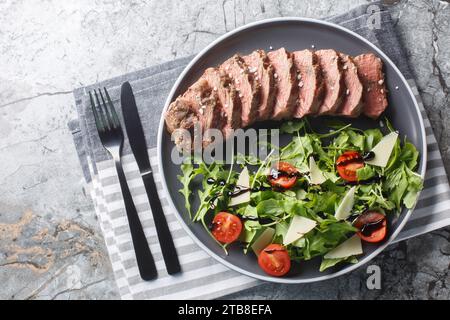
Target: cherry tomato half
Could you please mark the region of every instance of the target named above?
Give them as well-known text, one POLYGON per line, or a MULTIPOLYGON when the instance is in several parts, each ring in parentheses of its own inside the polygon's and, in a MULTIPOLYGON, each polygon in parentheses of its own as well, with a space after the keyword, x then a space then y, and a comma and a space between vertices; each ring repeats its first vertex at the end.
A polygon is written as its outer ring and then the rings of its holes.
POLYGON ((386 216, 381 213, 374 211, 367 211, 357 218, 353 225, 360 230, 357 234, 363 240, 370 243, 376 243, 380 242, 385 239, 387 232, 387 225, 386 216))
POLYGON ((291 268, 291 259, 286 249, 282 245, 278 244, 269 244, 259 255, 258 259, 258 263, 261 268, 268 274, 275 277, 279 277, 283 276, 288 273, 291 268))
POLYGON ((288 189, 295 185, 298 177, 298 170, 294 166, 289 163, 285 162, 278 162, 275 166, 271 168, 271 171, 268 177, 268 180, 271 185, 275 187, 284 189, 288 189))
POLYGON ((345 180, 349 182, 354 182, 358 181, 357 174, 357 170, 364 167, 364 161, 362 157, 358 152, 354 151, 345 151, 337 160, 336 162, 338 174, 345 180))
POLYGON ((242 230, 242 223, 239 217, 235 215, 225 212, 220 212, 214 217, 213 222, 212 235, 220 242, 226 244, 232 243, 238 239, 242 230))

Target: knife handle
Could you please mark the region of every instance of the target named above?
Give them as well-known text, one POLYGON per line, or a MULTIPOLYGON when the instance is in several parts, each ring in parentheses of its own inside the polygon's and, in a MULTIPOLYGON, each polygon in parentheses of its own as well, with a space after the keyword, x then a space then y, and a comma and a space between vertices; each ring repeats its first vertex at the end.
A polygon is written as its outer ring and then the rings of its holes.
POLYGON ((125 205, 127 215, 134 248, 138 267, 141 278, 146 281, 152 280, 157 277, 157 271, 154 259, 153 257, 147 240, 132 197, 127 182, 120 160, 116 160, 115 163, 119 179, 121 189, 125 205))
POLYGON ((155 225, 159 242, 161 247, 162 253, 168 274, 172 275, 181 271, 181 268, 176 250, 162 207, 157 191, 156 185, 151 171, 143 174, 142 177, 153 215, 155 225))

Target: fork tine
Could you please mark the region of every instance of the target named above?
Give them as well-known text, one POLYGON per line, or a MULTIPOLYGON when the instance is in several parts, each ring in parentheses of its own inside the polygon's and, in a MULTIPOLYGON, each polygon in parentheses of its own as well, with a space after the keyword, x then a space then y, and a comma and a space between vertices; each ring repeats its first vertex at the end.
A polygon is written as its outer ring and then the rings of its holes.
POLYGON ((97 129, 99 132, 103 132, 105 128, 103 122, 102 122, 100 117, 96 108, 96 104, 95 103, 91 92, 89 92, 91 107, 94 117, 97 129))
POLYGON ((99 88, 98 91, 100 94, 100 98, 101 98, 103 103, 103 107, 105 111, 106 115, 106 117, 108 120, 109 126, 112 128, 116 128, 116 123, 115 125, 114 121, 111 116, 111 110, 110 106, 108 109, 108 106, 105 101, 105 98, 103 98, 102 89, 99 88))
POLYGON ((94 92, 97 104, 99 111, 99 115, 106 129, 110 130, 111 128, 110 122, 105 118, 105 114, 106 110, 105 109, 104 110, 105 106, 102 106, 98 96, 97 90, 94 90, 94 92))
POLYGON ((105 93, 107 100, 107 101, 110 107, 109 109, 111 113, 113 122, 117 129, 118 128, 120 127, 120 122, 118 117, 111 99, 107 90, 105 86, 104 89, 105 93))

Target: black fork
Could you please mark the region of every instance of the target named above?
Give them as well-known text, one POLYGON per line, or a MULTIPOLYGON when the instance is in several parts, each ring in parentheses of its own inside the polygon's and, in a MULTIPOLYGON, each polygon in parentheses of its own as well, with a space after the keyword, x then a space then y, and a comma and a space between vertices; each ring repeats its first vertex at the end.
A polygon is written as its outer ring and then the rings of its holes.
POLYGON ((110 154, 114 160, 119 179, 126 210, 138 266, 141 278, 145 280, 151 280, 157 277, 157 273, 156 266, 146 238, 128 186, 121 162, 121 154, 123 145, 124 137, 120 122, 110 97, 105 87, 104 92, 106 97, 106 101, 101 89, 89 93, 91 105, 100 139, 104 147, 110 154))

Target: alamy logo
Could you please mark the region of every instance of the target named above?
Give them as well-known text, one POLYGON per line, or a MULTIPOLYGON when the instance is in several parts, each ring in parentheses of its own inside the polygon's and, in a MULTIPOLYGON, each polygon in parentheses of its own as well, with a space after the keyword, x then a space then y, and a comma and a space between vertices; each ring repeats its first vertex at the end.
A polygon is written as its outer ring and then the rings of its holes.
MULTIPOLYGON (((230 164, 234 162, 232 155, 238 154, 249 156, 255 159, 265 160, 269 154, 273 157, 276 158, 279 151, 280 141, 279 142, 280 129, 239 129, 235 130, 231 129, 224 133, 220 130, 216 129, 210 129, 203 131, 199 124, 194 124, 194 130, 178 129, 173 132, 171 138, 175 143, 176 147, 172 148, 171 157, 173 163, 178 165, 182 164, 185 159, 193 156, 194 161, 200 161, 209 164, 215 163, 230 164)), ((238 158, 237 163, 241 164, 242 159, 238 158)))
POLYGON ((381 288, 381 269, 379 266, 375 265, 369 265, 366 271, 369 276, 366 281, 366 285, 369 290, 380 290, 381 288))

